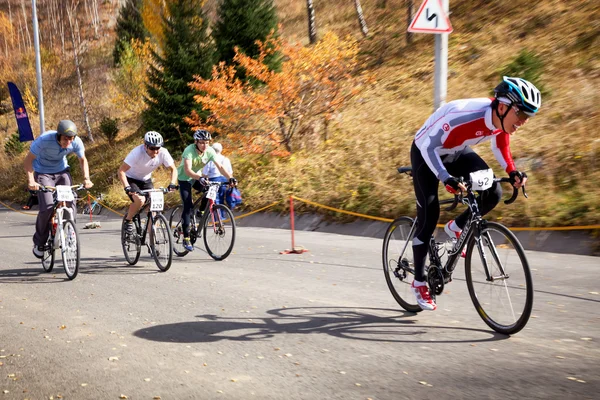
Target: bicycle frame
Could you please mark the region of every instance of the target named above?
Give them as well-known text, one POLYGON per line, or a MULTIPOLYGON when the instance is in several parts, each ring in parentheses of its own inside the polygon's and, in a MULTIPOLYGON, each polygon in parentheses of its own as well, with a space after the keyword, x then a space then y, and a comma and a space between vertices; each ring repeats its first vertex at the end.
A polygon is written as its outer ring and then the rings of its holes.
MULTIPOLYGON (((203 212, 201 219, 198 222, 198 232, 204 226, 209 215, 211 216, 213 224, 213 229, 216 229, 215 216, 213 212, 213 207, 216 202, 212 199, 207 197, 208 191, 205 191, 203 195, 194 202, 191 211, 191 230, 196 230, 196 218, 194 210, 197 210, 203 199, 207 198, 207 203, 204 209, 202 210, 203 212)), ((209 185, 216 185, 220 186, 224 183, 220 182, 209 182, 209 185)), ((220 214, 217 218, 221 218, 220 214)))
MULTIPOLYGON (((448 259, 443 267, 440 260, 437 244, 433 236, 430 238, 429 247, 430 264, 438 267, 445 273, 444 279, 445 283, 448 283, 461 255, 463 249, 474 235, 479 254, 481 258, 487 281, 492 281, 498 279, 504 279, 508 278, 505 272, 500 259, 497 253, 495 246, 490 246, 493 250, 492 255, 502 273, 500 277, 492 277, 489 272, 488 262, 485 254, 482 250, 482 238, 481 233, 485 226, 485 221, 481 216, 475 195, 469 186, 467 196, 460 199, 461 203, 469 207, 471 215, 452 249, 448 251, 448 259)), ((452 200, 445 200, 439 204, 449 204, 452 200)), ((492 238, 488 236, 487 240, 492 242, 492 238)), ((456 204, 456 200, 452 201, 456 204)), ((414 224, 410 234, 414 228, 414 224)))

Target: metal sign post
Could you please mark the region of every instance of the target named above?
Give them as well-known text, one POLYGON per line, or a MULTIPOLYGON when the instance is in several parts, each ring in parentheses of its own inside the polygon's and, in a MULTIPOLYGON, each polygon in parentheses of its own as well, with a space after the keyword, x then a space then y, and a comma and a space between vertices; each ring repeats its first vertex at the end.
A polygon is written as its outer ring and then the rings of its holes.
POLYGON ((45 131, 44 116, 44 111, 43 92, 42 85, 41 62, 39 39, 38 24, 37 11, 36 0, 32 0, 32 18, 33 24, 34 42, 35 58, 36 72, 38 91, 38 103, 40 126, 40 135, 45 131))
POLYGON ((448 35, 453 30, 448 17, 449 5, 449 0, 424 0, 407 31, 418 33, 431 33, 436 34, 435 41, 434 100, 434 111, 445 103, 447 92, 448 35))

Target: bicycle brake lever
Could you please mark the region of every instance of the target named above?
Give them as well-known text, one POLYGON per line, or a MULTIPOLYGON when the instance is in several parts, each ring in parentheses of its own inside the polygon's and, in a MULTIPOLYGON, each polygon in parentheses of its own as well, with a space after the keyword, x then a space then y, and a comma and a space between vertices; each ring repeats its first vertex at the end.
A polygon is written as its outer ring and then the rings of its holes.
POLYGON ((525 188, 524 184, 522 187, 522 191, 525 198, 528 198, 528 196, 525 189, 525 188))

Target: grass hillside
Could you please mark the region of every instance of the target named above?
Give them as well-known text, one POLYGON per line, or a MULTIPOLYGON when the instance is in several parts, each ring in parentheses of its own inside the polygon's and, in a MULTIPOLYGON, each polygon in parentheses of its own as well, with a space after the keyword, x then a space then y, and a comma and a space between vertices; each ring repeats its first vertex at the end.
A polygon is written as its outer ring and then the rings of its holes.
MULTIPOLYGON (((501 78, 501 73, 523 53, 532 55, 535 61, 524 65, 536 69, 540 76, 536 84, 544 88, 542 110, 512 137, 511 147, 518 166, 529 174, 528 200, 521 198, 511 206, 499 205, 491 215, 511 226, 587 225, 600 223, 600 137, 597 133, 600 78, 600 8, 595 1, 532 1, 492 2, 481 0, 452 0, 450 18, 455 31, 449 36, 449 71, 447 100, 488 96, 501 78)), ((322 204, 371 215, 391 218, 406 213, 414 213, 414 197, 410 180, 397 174, 395 167, 409 164, 409 149, 415 133, 433 110, 433 35, 415 34, 411 45, 406 42, 406 9, 404 0, 365 0, 361 2, 370 33, 367 38, 361 38, 353 1, 330 0, 315 2, 319 38, 328 31, 360 39, 362 68, 374 76, 376 81, 334 119, 327 142, 322 140, 321 132, 308 133, 310 145, 286 158, 231 154, 234 170, 244 196, 244 208, 256 209, 293 194, 322 204)), ((111 85, 110 72, 112 43, 110 36, 95 43, 85 60, 84 84, 93 95, 92 127, 96 129, 101 118, 106 115, 121 117, 121 131, 116 148, 100 140, 87 148, 97 192, 109 193, 109 202, 120 207, 127 202, 116 177, 116 170, 128 151, 141 140, 138 116, 127 114, 111 103, 111 85)), ((73 74, 55 72, 57 77, 46 100, 46 117, 51 127, 60 119, 69 117, 81 124, 75 100, 63 94, 76 92, 73 74)), ((306 2, 297 0, 276 0, 283 37, 307 43, 306 2)), ((1 154, 1 173, 8 178, 0 182, 1 197, 24 201, 25 175, 17 159, 1 154)), ((503 174, 486 144, 473 148, 483 156, 498 175, 503 174)), ((107 24, 114 16, 114 8, 105 5, 107 24)), ((310 206, 297 205, 301 212, 322 212, 310 206)), ((237 146, 224 140, 224 154, 237 146)), ((13 117, 9 114, 0 118, 0 127, 13 117)), ((214 11, 214 1, 207 4, 214 11)), ((421 3, 415 1, 415 11, 421 3)))

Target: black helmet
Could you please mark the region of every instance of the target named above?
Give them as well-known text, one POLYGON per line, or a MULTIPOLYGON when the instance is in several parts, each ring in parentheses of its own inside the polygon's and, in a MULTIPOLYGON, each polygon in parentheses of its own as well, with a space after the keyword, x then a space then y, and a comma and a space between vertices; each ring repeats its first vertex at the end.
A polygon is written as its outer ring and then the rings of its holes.
POLYGON ((195 131, 193 136, 194 140, 211 140, 211 135, 209 131, 200 129, 195 131))
POLYGON ((57 134, 62 136, 62 135, 70 137, 74 137, 77 136, 77 128, 75 124, 71 121, 69 120, 61 120, 58 125, 57 130, 57 134))

